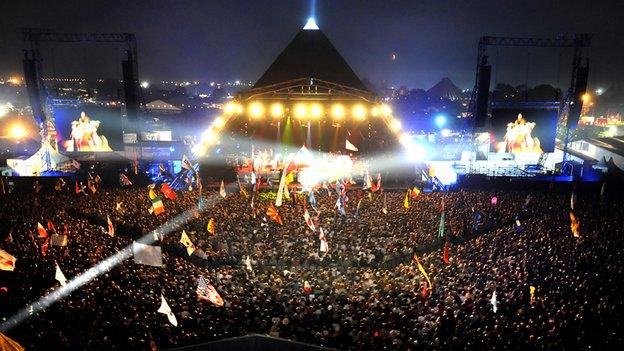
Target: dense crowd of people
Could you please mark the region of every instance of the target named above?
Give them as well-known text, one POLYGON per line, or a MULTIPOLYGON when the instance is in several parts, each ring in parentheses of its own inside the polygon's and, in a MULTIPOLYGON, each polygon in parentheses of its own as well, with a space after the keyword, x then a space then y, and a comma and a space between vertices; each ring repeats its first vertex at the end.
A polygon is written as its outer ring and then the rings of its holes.
POLYGON ((338 349, 610 349, 624 343, 622 313, 624 211, 615 200, 579 192, 575 213, 581 224, 579 238, 570 233, 570 194, 551 192, 462 190, 421 194, 409 200, 409 209, 404 206, 406 191, 379 191, 373 194, 357 189, 348 190, 347 216, 336 212, 336 192, 320 189, 316 194, 317 210, 306 204, 317 231, 312 231, 303 220, 304 195, 277 208, 283 222, 282 226, 264 215, 271 200, 248 196, 232 190, 223 200, 215 189, 202 191, 206 206, 198 210, 200 195, 198 190, 179 192, 174 200, 164 198, 165 213, 153 215, 147 188, 99 189, 94 195, 54 192, 0 195, 0 247, 17 258, 15 272, 0 271, 0 314, 3 323, 28 304, 60 287, 54 276, 57 263, 69 280, 189 209, 194 213, 189 221, 153 244, 163 247, 163 267, 143 265, 127 260, 5 333, 29 349, 140 349, 148 349, 151 342, 165 349, 253 333, 260 333, 338 349), (37 238, 37 223, 48 224, 68 235, 68 246, 50 246, 42 256, 43 239, 37 238), (198 299, 195 292, 199 276, 205 277, 226 302, 222 308, 198 299), (159 310, 162 293, 180 324, 173 326, 159 310), (197 248, 190 257, 179 240, 183 229, 197 248), (318 228, 323 228, 330 250, 319 253, 318 228), (431 280, 431 286, 411 259, 415 252, 431 280), (107 234, 107 217, 116 229, 114 238, 107 234), (443 238, 439 234, 441 211, 445 214, 443 238), (208 233, 207 224, 211 218, 215 224, 215 234, 208 233), (442 258, 445 244, 448 248, 449 263, 442 258), (252 270, 245 264, 248 256, 252 270))

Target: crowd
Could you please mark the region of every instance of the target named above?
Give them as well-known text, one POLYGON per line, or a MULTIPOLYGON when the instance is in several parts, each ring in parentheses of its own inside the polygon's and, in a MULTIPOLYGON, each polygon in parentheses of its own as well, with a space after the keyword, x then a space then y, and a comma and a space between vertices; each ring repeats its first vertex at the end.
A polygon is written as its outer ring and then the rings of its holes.
POLYGON ((0 316, 3 322, 25 306, 59 287, 55 277, 56 263, 69 280, 187 210, 194 211, 189 221, 154 244, 163 247, 163 267, 151 267, 128 260, 5 333, 29 349, 141 349, 148 349, 152 343, 166 349, 255 332, 339 349, 612 349, 624 343, 622 310, 624 212, 615 200, 579 193, 575 212, 582 225, 579 239, 570 234, 570 195, 561 193, 467 191, 421 194, 409 200, 409 208, 404 207, 405 191, 366 192, 349 189, 346 216, 335 211, 336 194, 322 189, 316 193, 317 211, 307 204, 317 231, 310 230, 303 219, 304 195, 277 208, 284 225, 277 224, 264 214, 271 201, 255 196, 252 210, 251 198, 232 191, 223 200, 215 190, 203 191, 207 206, 198 211, 199 191, 178 192, 176 200, 164 199, 165 213, 158 215, 151 214, 147 188, 101 189, 92 195, 57 192, 0 195, 0 247, 17 258, 15 272, 0 271, 0 316), (50 221, 57 232, 66 232, 70 240, 66 247, 50 246, 43 257, 36 226, 50 221), (200 275, 210 282, 226 302, 222 308, 197 299, 195 291, 200 275), (163 294, 180 324, 174 326, 158 311, 163 294), (183 229, 197 249, 190 257, 179 241, 183 229), (330 249, 326 253, 319 252, 318 227, 323 228, 330 249), (414 251, 431 279, 431 287, 411 259, 414 251), (107 217, 117 229, 114 238, 107 234, 107 217), (441 211, 445 214, 444 238, 439 237, 441 211), (209 219, 215 221, 215 235, 206 230, 209 219), (449 262, 443 261, 443 245, 447 241, 449 262), (250 257, 252 272, 246 268, 245 258, 250 257))

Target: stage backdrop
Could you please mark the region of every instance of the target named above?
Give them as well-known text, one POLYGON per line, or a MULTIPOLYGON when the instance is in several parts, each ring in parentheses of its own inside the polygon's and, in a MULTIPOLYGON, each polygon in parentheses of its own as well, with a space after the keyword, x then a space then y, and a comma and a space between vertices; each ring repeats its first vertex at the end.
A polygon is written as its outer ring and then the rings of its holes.
POLYGON ((121 115, 121 108, 117 107, 87 106, 69 107, 66 106, 53 108, 53 114, 55 121, 55 126, 58 134, 57 138, 61 150, 70 151, 82 151, 86 152, 99 151, 116 151, 123 150, 123 141, 121 115))
POLYGON ((557 109, 515 109, 492 109, 491 129, 492 139, 492 151, 499 152, 524 153, 529 152, 533 153, 554 152, 557 120, 557 109))

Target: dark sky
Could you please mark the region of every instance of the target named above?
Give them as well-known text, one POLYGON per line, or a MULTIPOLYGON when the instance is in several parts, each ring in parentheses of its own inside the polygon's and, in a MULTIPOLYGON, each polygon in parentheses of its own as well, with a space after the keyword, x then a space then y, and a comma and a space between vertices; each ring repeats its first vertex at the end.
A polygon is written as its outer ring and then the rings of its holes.
MULTIPOLYGON (((482 35, 519 36, 553 36, 561 33, 590 32, 595 34, 591 51, 590 88, 607 87, 612 84, 624 84, 624 2, 616 0, 551 1, 547 0, 471 0, 467 1, 427 0, 411 1, 317 0, 317 22, 358 74, 377 84, 385 80, 391 85, 427 88, 446 75, 464 89, 473 85, 477 41, 482 35), (395 62, 390 59, 392 53, 398 54, 395 62)), ((238 1, 234 0, 175 1, 151 0, 65 1, 16 0, 0 2, 0 76, 21 72, 21 27, 46 27, 68 32, 134 32, 138 38, 140 75, 142 80, 183 79, 236 80, 255 81, 302 26, 309 13, 309 0, 238 1)), ((563 50, 493 50, 490 57, 499 63, 494 70, 494 82, 526 83, 530 85, 545 82, 567 86, 569 79, 570 54, 563 50)), ((120 77, 121 48, 112 46, 105 50, 89 46, 67 45, 62 47, 43 46, 45 76, 120 77)))

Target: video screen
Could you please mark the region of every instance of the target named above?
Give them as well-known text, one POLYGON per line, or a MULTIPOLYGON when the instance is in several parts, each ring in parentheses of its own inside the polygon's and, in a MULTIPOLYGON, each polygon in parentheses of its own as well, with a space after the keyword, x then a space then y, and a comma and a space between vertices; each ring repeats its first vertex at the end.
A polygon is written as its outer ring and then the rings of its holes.
POLYGON ((493 109, 491 122, 492 144, 492 150, 498 153, 536 153, 553 152, 555 145, 556 127, 558 114, 556 109, 493 109))
POLYGON ((53 113, 57 135, 57 139, 60 149, 69 152, 108 152, 118 150, 123 150, 123 136, 121 118, 121 107, 79 106, 58 107, 54 106, 53 113))

